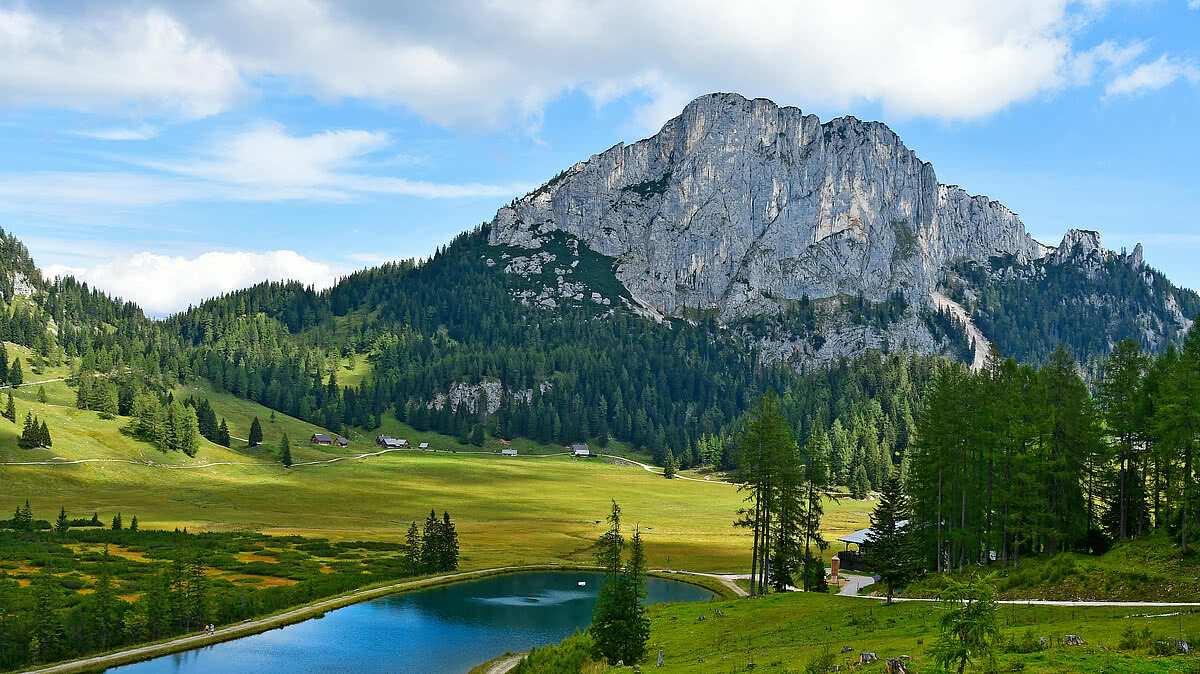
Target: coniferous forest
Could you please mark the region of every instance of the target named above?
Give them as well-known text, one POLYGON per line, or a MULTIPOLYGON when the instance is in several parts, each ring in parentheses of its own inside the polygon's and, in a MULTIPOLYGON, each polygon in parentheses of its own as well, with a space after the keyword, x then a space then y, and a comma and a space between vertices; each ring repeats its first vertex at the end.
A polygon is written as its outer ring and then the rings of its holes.
POLYGON ((914 513, 913 531, 927 569, 962 571, 967 565, 994 562, 1019 566, 1023 556, 1070 551, 1101 553, 1112 543, 1165 531, 1178 542, 1185 554, 1194 546, 1200 522, 1196 508, 1194 453, 1200 428, 1200 328, 1193 326, 1179 350, 1172 344, 1162 355, 1145 354, 1134 340, 1121 340, 1102 364, 1101 378, 1091 387, 1081 379, 1076 361, 1060 346, 1040 368, 993 356, 984 370, 974 373, 959 365, 946 365, 935 373, 910 452, 907 485, 914 513))

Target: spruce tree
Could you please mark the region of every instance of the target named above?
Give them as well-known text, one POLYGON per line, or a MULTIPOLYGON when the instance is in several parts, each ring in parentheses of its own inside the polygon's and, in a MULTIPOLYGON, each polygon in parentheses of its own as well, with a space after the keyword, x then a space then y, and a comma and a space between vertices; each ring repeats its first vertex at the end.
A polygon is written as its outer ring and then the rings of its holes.
POLYGON ((222 418, 219 424, 216 443, 225 447, 230 447, 231 439, 226 420, 222 418))
POLYGON ((424 525, 422 540, 422 568, 425 573, 432 573, 442 571, 441 564, 444 558, 442 548, 444 541, 441 531, 441 522, 437 517, 435 511, 432 509, 424 525))
POLYGON ((485 442, 485 431, 483 425, 478 423, 473 426, 470 437, 470 443, 476 446, 482 447, 485 442))
POLYGON ((867 537, 868 544, 866 558, 867 563, 887 586, 887 604, 891 603, 896 588, 908 582, 916 573, 916 565, 909 528, 910 513, 908 501, 898 476, 893 475, 885 484, 878 503, 870 517, 871 527, 867 537))
POLYGON ((129 528, 130 531, 138 531, 139 527, 138 519, 136 515, 132 517, 132 519, 129 528))
POLYGON ((639 527, 635 527, 634 533, 630 541, 630 557, 623 571, 621 582, 621 639, 620 660, 628 664, 635 664, 644 659, 650 634, 650 621, 647 608, 644 603, 646 598, 645 579, 647 565, 639 527))
POLYGON ((664 476, 666 479, 670 479, 674 478, 676 471, 676 462, 672 451, 669 447, 666 451, 664 462, 664 476))
POLYGON ((8 383, 13 386, 20 386, 23 382, 23 375, 21 362, 19 358, 14 358, 11 366, 8 372, 8 383))
POLYGON ((114 531, 119 531, 123 529, 122 516, 119 511, 114 517, 112 521, 111 528, 114 531))
POLYGON ((46 422, 43 420, 40 427, 39 438, 40 445, 47 448, 52 447, 52 439, 46 422))
POLYGON ((621 509, 614 499, 608 520, 608 528, 596 544, 595 558, 598 565, 603 568, 605 576, 593 612, 592 621, 589 630, 592 636, 594 657, 614 664, 620 657, 622 641, 622 558, 625 542, 620 530, 621 522, 621 509))
POLYGON ((70 527, 69 521, 65 511, 65 507, 61 507, 60 514, 56 520, 54 527, 55 532, 61 536, 67 533, 70 527))
POLYGON ((423 566, 422 541, 418 527, 414 520, 411 524, 406 537, 405 560, 406 572, 410 575, 420 575, 423 571, 423 566))
POLYGON ((255 447, 262 443, 263 439, 263 434, 260 422, 257 416, 255 416, 251 425, 248 438, 249 447, 255 447))
POLYGON ((285 432, 282 436, 280 443, 280 459, 285 468, 290 468, 293 464, 290 443, 288 436, 285 432))
POLYGON ((9 389, 7 397, 7 405, 3 416, 10 421, 16 423, 17 412, 16 411, 14 397, 11 389, 9 389))
POLYGON ((26 416, 22 432, 18 442, 19 447, 27 449, 31 449, 38 446, 38 436, 40 432, 40 428, 35 425, 34 418, 31 411, 27 411, 27 416, 26 416))
POLYGON ((0 384, 6 384, 8 381, 8 368, 7 351, 5 346, 1 340, 0 342, 0 384))
POLYGON ((444 512, 440 530, 439 571, 452 571, 458 569, 459 546, 457 533, 448 513, 444 512))
POLYGON ((37 397, 38 402, 44 404, 48 402, 48 398, 44 386, 39 386, 37 397))

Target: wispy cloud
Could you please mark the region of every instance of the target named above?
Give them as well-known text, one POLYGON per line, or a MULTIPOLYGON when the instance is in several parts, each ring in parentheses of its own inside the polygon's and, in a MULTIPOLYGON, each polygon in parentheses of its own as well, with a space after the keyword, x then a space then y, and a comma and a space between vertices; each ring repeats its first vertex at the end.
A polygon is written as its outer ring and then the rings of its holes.
POLYGON ((1200 84, 1200 68, 1190 61, 1162 55, 1158 60, 1140 65, 1127 73, 1112 80, 1105 88, 1105 96, 1137 96, 1161 89, 1178 81, 1186 81, 1192 84, 1200 84))
POLYGON ((155 126, 144 124, 138 127, 126 128, 115 128, 74 131, 74 135, 101 140, 114 141, 135 141, 152 139, 159 135, 160 129, 155 126))
POLYGON ((491 198, 516 196, 529 190, 530 184, 444 183, 383 175, 369 157, 392 146, 386 133, 357 130, 335 130, 304 136, 290 136, 280 124, 262 124, 217 141, 194 156, 172 159, 125 156, 123 161, 146 171, 81 172, 53 171, 0 174, 0 210, 60 211, 69 204, 117 207, 143 207, 170 203, 208 201, 241 202, 299 201, 345 202, 372 195, 404 196, 435 199, 491 198))

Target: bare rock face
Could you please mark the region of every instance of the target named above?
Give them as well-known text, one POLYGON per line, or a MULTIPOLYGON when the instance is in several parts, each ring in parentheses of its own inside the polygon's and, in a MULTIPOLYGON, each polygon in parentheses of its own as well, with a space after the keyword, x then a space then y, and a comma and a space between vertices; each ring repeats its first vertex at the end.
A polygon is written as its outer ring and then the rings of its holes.
POLYGON ((685 308, 716 309, 723 320, 776 311, 788 299, 859 295, 880 302, 899 290, 912 307, 926 307, 945 265, 956 258, 982 262, 993 256, 1010 256, 1021 265, 1045 257, 1049 250, 1028 236, 1018 216, 999 203, 938 182, 932 166, 918 159, 886 125, 845 117, 822 124, 817 117, 761 99, 749 100, 735 94, 713 94, 696 99, 652 137, 630 145, 620 144, 577 164, 546 185, 499 211, 491 224, 491 244, 539 249, 552 232, 563 232, 616 261, 615 272, 636 303, 666 316, 685 308))

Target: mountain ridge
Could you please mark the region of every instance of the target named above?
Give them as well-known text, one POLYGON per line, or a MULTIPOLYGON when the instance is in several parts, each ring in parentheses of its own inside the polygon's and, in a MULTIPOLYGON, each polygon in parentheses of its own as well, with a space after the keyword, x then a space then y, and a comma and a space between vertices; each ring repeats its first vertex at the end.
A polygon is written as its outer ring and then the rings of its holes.
MULTIPOLYGON (((819 340, 796 334, 759 342, 762 352, 801 363, 825 363, 869 349, 910 349, 937 354, 952 350, 947 337, 930 325, 930 315, 946 308, 940 296, 955 265, 989 266, 996 258, 1026 272, 1050 264, 1080 264, 1094 268, 1111 254, 1140 273, 1145 263, 1140 243, 1131 254, 1118 255, 1102 248, 1098 232, 1070 229, 1058 246, 1048 246, 1031 237, 1017 214, 996 199, 938 182, 933 165, 920 159, 886 124, 842 116, 825 122, 796 108, 726 92, 697 97, 656 134, 628 145, 620 143, 571 166, 544 185, 499 210, 490 223, 489 244, 541 252, 552 236, 564 235, 613 260, 613 273, 629 294, 627 304, 650 317, 683 316, 712 311, 726 324, 787 312, 794 303, 812 300, 837 305, 849 297, 878 304, 902 301, 908 312, 890 317, 888 325, 865 329, 836 320, 822 322, 819 340)), ((1158 323, 1147 341, 1157 348, 1180 335, 1191 322, 1170 309, 1170 296, 1141 321, 1158 323)), ((558 276, 558 287, 571 283, 569 271, 558 276)))

